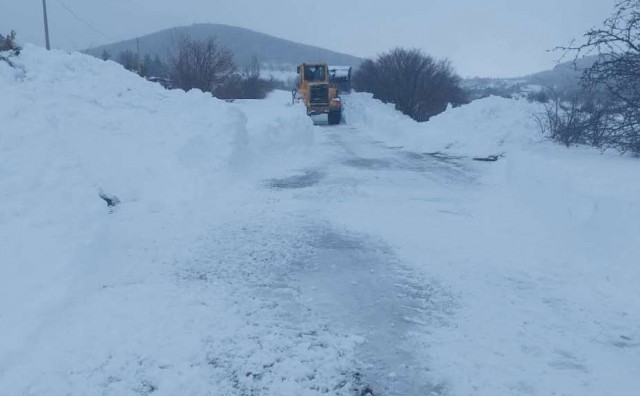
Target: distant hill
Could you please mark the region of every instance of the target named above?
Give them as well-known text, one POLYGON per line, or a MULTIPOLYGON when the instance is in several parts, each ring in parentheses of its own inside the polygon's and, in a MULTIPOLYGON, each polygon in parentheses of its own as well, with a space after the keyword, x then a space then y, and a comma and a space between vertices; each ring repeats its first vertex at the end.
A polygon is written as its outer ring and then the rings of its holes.
POLYGON ((566 61, 555 66, 553 69, 533 74, 523 78, 529 83, 553 87, 571 87, 577 85, 583 70, 591 66, 597 60, 598 55, 584 57, 576 60, 566 61))
POLYGON ((99 57, 105 49, 114 59, 122 52, 129 50, 136 52, 139 44, 141 54, 159 55, 162 59, 166 59, 168 53, 175 49, 177 39, 184 34, 188 34, 195 39, 204 39, 215 36, 219 43, 232 51, 236 63, 241 66, 248 64, 252 56, 256 55, 261 63, 270 65, 288 67, 304 62, 326 62, 331 64, 357 66, 361 63, 362 59, 351 55, 336 52, 322 48, 298 43, 242 28, 219 24, 196 24, 189 26, 172 28, 129 40, 88 49, 83 52, 99 57))
POLYGON ((552 88, 558 91, 569 92, 576 90, 579 86, 579 81, 582 74, 582 70, 592 65, 597 59, 597 55, 580 58, 575 61, 571 60, 558 64, 552 69, 517 78, 471 78, 463 80, 462 85, 469 92, 471 99, 476 99, 492 95, 507 97, 525 96, 532 92, 536 92, 543 88, 552 88))

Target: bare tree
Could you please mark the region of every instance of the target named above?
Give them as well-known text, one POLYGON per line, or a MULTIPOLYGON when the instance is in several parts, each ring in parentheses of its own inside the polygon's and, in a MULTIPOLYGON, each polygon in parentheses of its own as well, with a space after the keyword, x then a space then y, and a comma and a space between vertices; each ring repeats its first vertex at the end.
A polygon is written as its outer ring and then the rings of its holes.
POLYGON ((14 66, 10 59, 11 57, 18 56, 22 48, 17 44, 16 39, 16 35, 15 31, 11 31, 7 36, 0 35, 0 60, 5 62, 12 66, 14 66))
POLYGON ((267 80, 261 78, 261 70, 260 63, 257 57, 253 56, 250 63, 245 68, 243 75, 244 82, 243 83, 243 97, 251 99, 264 99, 271 89, 267 80))
POLYGON ((218 85, 213 92, 214 96, 223 99, 264 99, 270 91, 274 90, 275 82, 272 80, 268 80, 261 78, 261 68, 260 63, 257 57, 253 56, 249 64, 245 66, 243 72, 239 74, 234 74, 225 79, 223 83, 218 85))
POLYGON ((246 79, 256 79, 260 78, 261 70, 260 62, 259 61, 258 57, 254 55, 254 56, 251 57, 251 60, 247 66, 245 66, 243 73, 243 77, 246 79))
POLYGON ((586 144, 586 132, 592 119, 587 111, 583 108, 581 98, 578 94, 568 98, 554 90, 547 90, 545 93, 546 101, 543 105, 543 111, 534 115, 542 133, 550 138, 567 146, 567 147, 578 144, 586 144))
POLYGON ((244 82, 241 75, 234 73, 228 77, 214 88, 213 93, 214 96, 220 99, 228 100, 239 99, 244 99, 244 82))
POLYGON ((118 61, 125 69, 136 72, 140 63, 139 55, 130 50, 125 51, 120 53, 118 61))
POLYGON ((203 41, 193 40, 189 35, 183 35, 178 39, 177 52, 169 57, 169 71, 170 77, 175 87, 188 91, 192 89, 199 89, 206 92, 212 92, 234 73, 236 69, 231 51, 218 45, 214 37, 203 41))
POLYGON ((373 93, 374 97, 388 103, 394 103, 398 110, 418 121, 426 121, 431 117, 444 111, 449 103, 456 104, 465 103, 464 94, 460 86, 460 79, 455 73, 451 64, 448 60, 437 60, 417 50, 409 50, 398 48, 381 55, 375 61, 366 59, 353 76, 354 88, 359 91, 365 91, 373 93))
POLYGON ((581 80, 582 85, 599 103, 599 112, 606 114, 604 126, 606 129, 604 146, 615 148, 622 152, 630 151, 640 155, 640 0, 623 0, 616 3, 613 15, 606 19, 600 27, 589 30, 585 35, 582 44, 573 43, 569 46, 559 48, 575 54, 576 59, 585 54, 597 55, 595 63, 584 71, 581 80))
POLYGON ((154 77, 166 77, 166 65, 162 62, 160 58, 157 54, 152 58, 150 54, 146 54, 143 59, 144 70, 145 70, 147 76, 154 77))
POLYGON ((608 99, 604 97, 585 90, 560 91, 548 87, 535 95, 543 100, 537 100, 542 104, 543 110, 534 116, 543 134, 550 138, 567 146, 579 145, 579 144, 595 146, 603 151, 612 148, 618 149, 615 133, 611 126, 616 122, 616 116, 608 99))
POLYGON ((16 39, 16 31, 11 31, 8 35, 4 36, 0 33, 0 52, 5 52, 10 51, 14 53, 14 54, 18 56, 21 49, 17 44, 16 39))

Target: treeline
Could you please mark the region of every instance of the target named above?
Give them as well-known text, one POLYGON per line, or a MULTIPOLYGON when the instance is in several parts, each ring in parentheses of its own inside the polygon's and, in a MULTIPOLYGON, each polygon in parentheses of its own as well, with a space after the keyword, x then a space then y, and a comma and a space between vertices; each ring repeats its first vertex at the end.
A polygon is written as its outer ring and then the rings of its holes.
MULTIPOLYGON (((185 90, 199 89, 221 99, 264 99, 272 89, 282 88, 283 83, 272 79, 262 79, 260 61, 255 56, 249 65, 240 70, 234 61, 232 52, 224 47, 219 45, 214 37, 204 40, 196 40, 187 35, 182 35, 176 41, 175 50, 168 54, 166 63, 162 61, 158 55, 152 56, 145 54, 142 58, 136 53, 129 50, 122 52, 113 60, 121 64, 127 69, 149 79, 160 82, 166 87, 185 90)), ((105 50, 100 57, 104 60, 111 59, 111 55, 105 50)))
POLYGON ((622 153, 630 152, 640 156, 640 0, 625 0, 617 3, 613 14, 600 27, 589 30, 584 36, 584 41, 580 44, 562 48, 565 52, 574 53, 576 59, 585 54, 597 55, 595 62, 583 70, 578 90, 571 92, 559 92, 549 89, 539 95, 538 100, 544 103, 545 111, 537 116, 541 130, 551 138, 568 146, 583 144, 591 145, 604 150, 613 149, 622 153))
POLYGON ((393 103, 397 110, 420 122, 427 121, 432 117, 446 110, 449 104, 456 106, 468 103, 467 96, 461 86, 461 79, 456 73, 450 61, 445 59, 438 60, 418 50, 410 50, 397 48, 379 56, 374 60, 368 58, 354 74, 353 79, 353 86, 356 91, 371 92, 375 98, 387 103, 393 103))
MULTIPOLYGON (((143 77, 166 77, 167 73, 167 65, 160 58, 157 54, 153 57, 149 54, 146 54, 142 57, 130 50, 122 51, 113 60, 121 64, 126 69, 137 73, 143 77)), ((111 60, 112 56, 108 51, 104 50, 101 55, 101 59, 105 60, 111 60)))

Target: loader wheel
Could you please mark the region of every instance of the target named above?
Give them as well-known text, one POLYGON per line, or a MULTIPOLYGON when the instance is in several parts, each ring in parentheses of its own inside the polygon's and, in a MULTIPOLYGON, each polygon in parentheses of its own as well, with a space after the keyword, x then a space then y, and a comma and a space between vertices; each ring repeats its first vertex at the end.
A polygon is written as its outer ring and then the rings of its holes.
POLYGON ((328 113, 328 121, 329 125, 335 125, 340 124, 342 116, 342 112, 340 111, 333 111, 328 113))

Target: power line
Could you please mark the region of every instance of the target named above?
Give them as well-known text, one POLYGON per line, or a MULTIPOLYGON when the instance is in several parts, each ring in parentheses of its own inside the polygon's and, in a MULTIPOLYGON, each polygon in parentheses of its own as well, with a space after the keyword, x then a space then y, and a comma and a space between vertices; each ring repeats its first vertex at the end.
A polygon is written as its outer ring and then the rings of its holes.
POLYGON ((60 0, 56 0, 57 4, 58 3, 67 11, 79 21, 85 25, 91 30, 107 39, 111 40, 111 38, 96 28, 84 19, 81 17, 66 4, 60 0))

